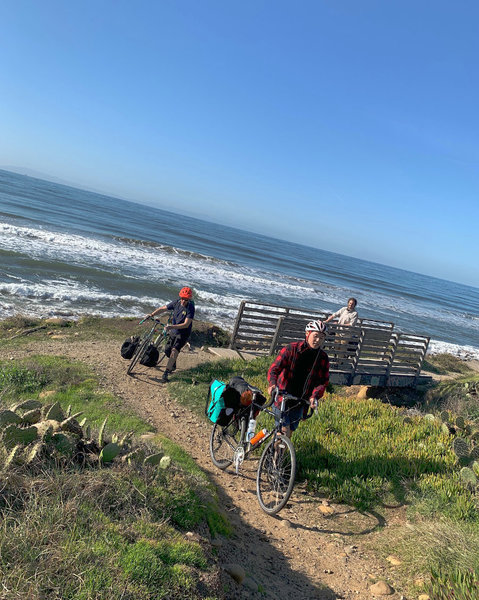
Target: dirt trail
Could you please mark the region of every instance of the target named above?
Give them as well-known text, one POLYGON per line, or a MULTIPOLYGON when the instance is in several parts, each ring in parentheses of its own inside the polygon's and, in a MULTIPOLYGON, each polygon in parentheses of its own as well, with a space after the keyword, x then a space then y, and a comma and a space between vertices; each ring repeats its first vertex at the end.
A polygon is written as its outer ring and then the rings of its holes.
MULTIPOLYGON (((231 471, 221 472, 212 465, 208 448, 210 427, 200 418, 171 399, 168 394, 168 386, 160 383, 162 368, 147 369, 141 366, 133 378, 126 375, 127 363, 121 359, 117 342, 83 342, 66 338, 31 343, 28 348, 9 350, 6 357, 20 357, 33 353, 64 355, 87 363, 98 373, 102 386, 120 398, 159 431, 181 445, 191 454, 217 487, 220 499, 234 527, 234 534, 231 539, 218 542, 219 564, 236 563, 242 566, 249 576, 241 587, 225 573, 222 581, 228 588, 224 595, 228 600, 266 598, 303 600, 316 599, 370 600, 377 597, 369 590, 376 579, 385 579, 395 588, 394 567, 386 567, 362 548, 366 540, 387 524, 379 515, 359 513, 344 505, 328 505, 323 499, 313 497, 297 485, 286 508, 275 518, 262 513, 256 498, 255 481, 256 461, 247 461, 240 476, 231 471), (250 579, 260 586, 261 592, 255 591, 250 579)), ((213 358, 210 354, 199 351, 182 353, 178 361, 180 370, 213 358)), ((387 598, 398 600, 403 596, 397 591, 387 598)), ((398 517, 397 511, 390 511, 391 519, 398 517)))

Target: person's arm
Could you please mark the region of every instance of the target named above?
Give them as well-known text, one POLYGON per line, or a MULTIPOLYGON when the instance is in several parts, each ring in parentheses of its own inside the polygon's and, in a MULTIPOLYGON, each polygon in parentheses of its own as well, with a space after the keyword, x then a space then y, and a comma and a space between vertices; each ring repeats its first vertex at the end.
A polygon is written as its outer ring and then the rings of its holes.
POLYGON ((341 309, 339 309, 339 310, 329 316, 324 322, 324 323, 328 323, 329 322, 333 319, 338 317, 341 313, 341 309))
POLYGON ((270 395, 277 384, 277 380, 279 375, 283 370, 288 363, 289 350, 286 345, 280 352, 270 367, 268 371, 267 378, 269 386, 268 387, 268 394, 270 395))
POLYGON ((327 356, 321 359, 319 367, 315 377, 317 380, 319 385, 318 385, 313 389, 310 400, 311 405, 315 402, 322 398, 324 394, 329 383, 329 360, 327 356))
POLYGON ((192 320, 190 317, 186 317, 184 321, 180 324, 169 324, 164 327, 168 330, 171 329, 187 329, 192 322, 192 320))
POLYGON ((153 317, 160 313, 161 313, 167 310, 167 305, 162 305, 164 306, 159 307, 147 315, 145 316, 149 317, 153 317))

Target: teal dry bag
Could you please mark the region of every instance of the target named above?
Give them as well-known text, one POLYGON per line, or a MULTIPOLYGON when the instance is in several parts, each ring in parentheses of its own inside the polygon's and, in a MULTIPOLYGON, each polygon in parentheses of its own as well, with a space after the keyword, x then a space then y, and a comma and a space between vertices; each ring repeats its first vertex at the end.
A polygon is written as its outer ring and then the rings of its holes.
POLYGON ((209 420, 223 427, 229 424, 233 416, 234 412, 233 408, 229 408, 225 406, 223 395, 226 388, 226 384, 218 380, 213 380, 209 387, 206 405, 205 409, 205 413, 209 420))

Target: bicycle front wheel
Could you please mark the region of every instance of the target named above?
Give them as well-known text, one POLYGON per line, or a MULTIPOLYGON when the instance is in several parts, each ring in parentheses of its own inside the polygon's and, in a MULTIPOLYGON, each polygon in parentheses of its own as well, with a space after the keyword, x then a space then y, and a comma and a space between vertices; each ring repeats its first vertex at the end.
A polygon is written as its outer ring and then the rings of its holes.
POLYGON ((260 506, 268 515, 273 515, 279 512, 287 503, 291 495, 293 489, 296 471, 296 459, 294 447, 290 439, 286 435, 278 434, 265 448, 260 459, 257 472, 257 495, 260 506))
POLYGON ((126 373, 130 376, 139 360, 140 361, 144 354, 150 342, 150 337, 148 337, 140 343, 138 347, 131 360, 126 373))
POLYGON ((232 464, 235 451, 244 438, 246 427, 246 422, 243 417, 238 421, 234 418, 226 428, 214 423, 210 437, 210 453, 213 464, 222 471, 232 464))

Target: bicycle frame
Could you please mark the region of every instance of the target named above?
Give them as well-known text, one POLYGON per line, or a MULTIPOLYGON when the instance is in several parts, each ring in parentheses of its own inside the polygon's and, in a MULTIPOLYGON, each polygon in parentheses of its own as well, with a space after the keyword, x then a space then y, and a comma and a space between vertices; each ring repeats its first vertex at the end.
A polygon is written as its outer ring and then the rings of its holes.
MULTIPOLYGON (((256 388, 249 387, 253 394, 253 400, 249 409, 248 421, 252 418, 255 408, 275 418, 275 414, 270 408, 273 404, 277 396, 281 395, 282 399, 280 407, 281 413, 279 422, 275 424, 272 430, 265 435, 265 437, 260 440, 252 447, 244 438, 245 433, 241 436, 239 445, 234 452, 233 464, 235 465, 235 470, 238 475, 239 469, 242 462, 247 458, 250 453, 266 443, 270 438, 274 436, 273 440, 274 444, 278 435, 284 435, 282 431, 284 424, 286 414, 291 410, 305 403, 296 397, 286 393, 281 393, 276 389, 270 402, 262 406, 255 403, 256 394, 261 392, 256 388), (298 404, 287 409, 286 405, 288 401, 296 401, 298 404)), ((246 416, 241 410, 239 420, 244 419, 246 416)), ((310 418, 314 412, 311 411, 306 418, 310 418)), ((240 428, 245 432, 245 428, 240 428)))
POLYGON ((162 339, 166 339, 166 332, 165 325, 159 318, 151 317, 147 317, 140 321, 139 325, 141 325, 148 320, 153 320, 154 322, 151 328, 147 333, 143 335, 136 351, 133 355, 127 370, 127 374, 130 375, 136 365, 141 359, 145 351, 154 337, 160 324, 164 329, 159 333, 153 343, 156 347, 162 339))

